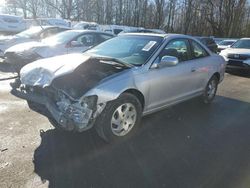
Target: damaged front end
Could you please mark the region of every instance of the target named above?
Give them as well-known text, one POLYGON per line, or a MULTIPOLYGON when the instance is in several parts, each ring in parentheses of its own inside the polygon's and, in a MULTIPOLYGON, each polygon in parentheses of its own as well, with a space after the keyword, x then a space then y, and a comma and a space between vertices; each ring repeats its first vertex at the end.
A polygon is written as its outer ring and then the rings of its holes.
MULTIPOLYGON (((46 116, 50 119, 53 119, 60 128, 70 131, 74 131, 81 132, 93 127, 96 119, 102 112, 107 104, 105 103, 98 103, 98 95, 84 96, 88 91, 98 85, 100 81, 107 77, 120 72, 128 68, 119 66, 115 66, 109 63, 103 62, 103 60, 97 59, 88 59, 87 62, 80 65, 73 71, 67 74, 63 74, 57 77, 53 78, 47 69, 38 69, 43 75, 27 73, 25 77, 21 77, 22 83, 19 88, 13 88, 12 94, 20 98, 27 100, 30 108, 35 111, 46 116), (26 81, 29 84, 25 84, 26 81)), ((60 72, 60 69, 56 70, 60 72)), ((57 74, 58 72, 53 73, 57 74)))
POLYGON ((82 99, 77 100, 68 95, 64 92, 60 90, 56 90, 51 88, 42 89, 37 87, 23 86, 23 85, 18 89, 13 89, 12 94, 20 98, 27 100, 30 108, 35 111, 51 119, 51 118, 55 120, 59 127, 66 130, 70 131, 74 131, 81 132, 86 130, 90 128, 94 125, 96 119, 105 107, 105 103, 97 104, 97 96, 89 96, 82 99))
POLYGON ((56 106, 57 106, 59 110, 63 115, 59 120, 58 124, 65 125, 66 130, 75 130, 80 132, 90 128, 94 125, 95 120, 105 107, 105 104, 103 103, 97 105, 97 96, 90 96, 86 97, 81 100, 74 100, 70 99, 70 97, 61 92, 58 96, 59 96, 59 100, 56 102, 56 106))

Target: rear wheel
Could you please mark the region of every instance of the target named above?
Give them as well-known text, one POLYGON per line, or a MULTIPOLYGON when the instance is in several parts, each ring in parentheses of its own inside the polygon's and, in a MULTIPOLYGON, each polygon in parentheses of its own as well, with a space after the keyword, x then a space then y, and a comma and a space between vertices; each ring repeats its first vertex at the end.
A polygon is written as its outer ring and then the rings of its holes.
POLYGON ((213 76, 212 77, 207 84, 206 88, 203 95, 203 102, 206 104, 210 104, 214 99, 215 98, 218 86, 218 82, 219 82, 217 77, 215 75, 213 76))
POLYGON ((97 119, 95 127, 98 134, 101 137, 106 141, 109 142, 115 142, 121 140, 123 140, 133 135, 138 127, 140 123, 142 112, 142 106, 139 100, 133 95, 129 93, 124 93, 117 99, 111 102, 109 102, 103 111, 97 119))

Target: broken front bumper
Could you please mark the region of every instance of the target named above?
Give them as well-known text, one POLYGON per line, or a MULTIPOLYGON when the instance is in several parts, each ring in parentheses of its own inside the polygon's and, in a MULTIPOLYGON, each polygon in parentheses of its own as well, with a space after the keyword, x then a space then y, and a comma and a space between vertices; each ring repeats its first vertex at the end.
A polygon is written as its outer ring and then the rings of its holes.
POLYGON ((39 105, 39 108, 44 107, 43 113, 41 110, 37 110, 33 109, 35 111, 54 119, 58 124, 63 129, 70 131, 74 131, 81 132, 89 129, 93 127, 94 123, 94 118, 92 118, 93 112, 92 110, 88 109, 86 109, 90 111, 86 112, 80 111, 80 110, 71 106, 66 111, 62 112, 58 107, 53 100, 48 97, 47 96, 36 93, 28 92, 17 89, 12 89, 11 92, 14 96, 21 98, 39 105), (48 114, 44 113, 44 111, 46 111, 50 113, 48 114), (81 116, 83 115, 87 116, 85 117, 81 116), (91 115, 90 113, 91 110, 91 115), (83 120, 84 117, 84 122, 83 120))

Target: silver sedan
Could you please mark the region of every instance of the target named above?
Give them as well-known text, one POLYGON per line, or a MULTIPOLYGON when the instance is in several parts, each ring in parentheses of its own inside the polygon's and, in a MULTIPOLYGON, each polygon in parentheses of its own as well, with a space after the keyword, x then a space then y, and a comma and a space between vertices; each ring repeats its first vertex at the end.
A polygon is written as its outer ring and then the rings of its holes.
POLYGON ((97 46, 83 54, 73 54, 54 57, 37 61, 27 65, 21 70, 21 86, 12 90, 13 94, 28 101, 30 108, 48 117, 50 121, 56 128, 61 129, 80 132, 94 127, 102 138, 109 142, 125 139, 133 134, 140 123, 141 117, 147 115, 192 98, 201 96, 204 103, 211 103, 215 97, 218 84, 224 79, 225 66, 225 62, 223 58, 213 53, 197 40, 189 36, 174 34, 124 34, 105 42, 97 46))

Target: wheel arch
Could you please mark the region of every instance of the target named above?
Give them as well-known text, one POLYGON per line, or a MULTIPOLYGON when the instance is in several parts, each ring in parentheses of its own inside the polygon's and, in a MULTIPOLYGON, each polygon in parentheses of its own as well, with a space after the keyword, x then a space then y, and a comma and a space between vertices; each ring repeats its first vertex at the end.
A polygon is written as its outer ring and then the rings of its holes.
POLYGON ((219 82, 220 80, 220 74, 217 72, 212 75, 215 76, 218 80, 219 82))
POLYGON ((144 96, 139 90, 135 89, 128 89, 123 92, 124 93, 128 93, 132 94, 137 97, 140 102, 142 106, 142 109, 144 109, 145 103, 145 97, 144 96))

